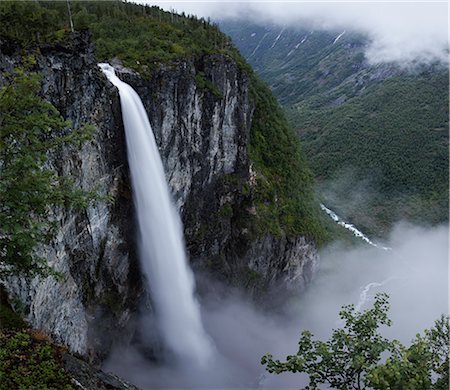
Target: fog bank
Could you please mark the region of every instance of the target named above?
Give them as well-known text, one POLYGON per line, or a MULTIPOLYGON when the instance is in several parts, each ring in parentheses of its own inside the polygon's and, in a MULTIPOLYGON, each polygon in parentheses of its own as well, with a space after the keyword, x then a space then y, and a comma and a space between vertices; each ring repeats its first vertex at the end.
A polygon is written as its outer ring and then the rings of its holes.
POLYGON ((307 291, 301 297, 290 299, 278 314, 263 313, 237 293, 224 298, 206 297, 202 303, 202 315, 205 327, 216 347, 216 357, 210 361, 208 366, 201 369, 194 367, 178 367, 169 360, 157 363, 150 361, 131 347, 126 350, 117 351, 105 365, 105 369, 116 373, 145 389, 164 388, 275 388, 298 388, 306 383, 305 378, 298 374, 266 374, 260 363, 261 356, 269 352, 279 359, 296 352, 298 337, 301 331, 309 329, 319 338, 328 338, 332 328, 340 326, 338 311, 342 305, 352 303, 363 309, 370 307, 375 293, 383 291, 390 294, 392 327, 383 329, 384 334, 406 343, 425 328, 431 327, 440 314, 448 312, 448 226, 426 229, 400 223, 393 231, 386 245, 393 248, 390 252, 365 245, 351 249, 335 244, 323 250, 321 256, 321 265, 318 275, 307 291))

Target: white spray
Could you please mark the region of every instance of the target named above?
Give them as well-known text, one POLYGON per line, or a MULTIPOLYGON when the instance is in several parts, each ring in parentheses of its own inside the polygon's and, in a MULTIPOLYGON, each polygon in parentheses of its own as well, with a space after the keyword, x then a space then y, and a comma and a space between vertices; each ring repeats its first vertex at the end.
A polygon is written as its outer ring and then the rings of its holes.
POLYGON ((199 306, 194 296, 194 278, 186 259, 181 220, 171 200, 160 156, 149 121, 141 100, 132 87, 122 81, 115 75, 114 68, 107 64, 98 64, 111 83, 119 89, 122 112, 126 135, 127 150, 140 234, 140 257, 144 274, 148 279, 155 305, 158 324, 165 344, 182 362, 189 362, 203 365, 207 363, 212 354, 212 347, 201 321, 199 306))

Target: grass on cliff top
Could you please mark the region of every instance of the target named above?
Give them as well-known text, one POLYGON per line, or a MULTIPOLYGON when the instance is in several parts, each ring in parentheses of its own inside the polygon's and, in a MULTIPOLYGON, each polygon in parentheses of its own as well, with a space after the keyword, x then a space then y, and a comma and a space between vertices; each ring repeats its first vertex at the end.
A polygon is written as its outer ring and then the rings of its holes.
MULTIPOLYGON (((157 63, 167 63, 178 59, 195 57, 207 54, 218 53, 229 55, 250 78, 251 94, 255 107, 250 137, 249 155, 258 174, 258 183, 255 201, 257 210, 256 229, 257 234, 271 233, 277 236, 302 234, 318 242, 323 241, 324 235, 323 223, 318 205, 314 198, 312 176, 301 151, 298 139, 288 124, 278 103, 268 88, 259 80, 250 67, 232 45, 229 38, 214 25, 201 18, 164 12, 159 8, 126 3, 120 1, 102 2, 70 1, 75 31, 90 30, 93 34, 98 60, 102 61, 117 57, 127 66, 139 71, 146 78, 157 63)), ((24 47, 61 41, 70 29, 66 2, 40 2, 32 3, 10 2, 0 2, 0 38, 15 41, 24 47)), ((208 88, 208 80, 203 80, 200 72, 195 79, 208 88)))

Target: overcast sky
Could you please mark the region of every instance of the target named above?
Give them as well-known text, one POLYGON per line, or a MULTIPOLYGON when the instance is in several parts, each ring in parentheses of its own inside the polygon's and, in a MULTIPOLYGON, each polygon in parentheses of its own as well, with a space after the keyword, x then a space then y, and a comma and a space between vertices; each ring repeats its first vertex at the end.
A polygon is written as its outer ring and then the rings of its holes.
POLYGON ((313 28, 322 28, 334 30, 353 30, 367 34, 372 42, 366 52, 367 58, 373 62, 397 61, 401 62, 439 60, 448 61, 448 2, 301 2, 263 2, 259 1, 247 2, 231 1, 227 2, 219 1, 161 1, 139 0, 135 2, 150 4, 155 4, 167 10, 173 9, 178 11, 205 17, 210 17, 215 20, 227 18, 246 18, 256 22, 266 23, 271 22, 287 25, 309 25, 313 28))

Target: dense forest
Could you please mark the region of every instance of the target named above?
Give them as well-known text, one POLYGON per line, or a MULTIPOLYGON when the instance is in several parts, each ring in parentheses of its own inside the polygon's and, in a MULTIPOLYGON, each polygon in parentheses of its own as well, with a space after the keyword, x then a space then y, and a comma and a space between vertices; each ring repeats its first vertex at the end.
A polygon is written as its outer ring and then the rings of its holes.
POLYGON ((318 190, 323 202, 368 233, 379 236, 385 236, 397 220, 407 220, 418 224, 431 225, 447 222, 448 216, 448 70, 440 64, 419 64, 414 67, 402 67, 394 63, 372 65, 366 61, 364 52, 368 38, 351 31, 327 31, 298 26, 261 25, 240 21, 224 21, 219 24, 231 37, 258 74, 267 82, 284 107, 290 124, 296 129, 318 185, 318 190))
POLYGON ((409 75, 393 77, 380 84, 371 85, 360 94, 335 107, 322 104, 319 98, 312 98, 296 105, 287 111, 292 123, 296 123, 313 169, 320 183, 325 201, 338 204, 345 214, 350 215, 371 231, 379 235, 388 230, 396 221, 405 219, 415 223, 433 225, 447 222, 448 215, 448 75, 443 72, 431 72, 413 76, 409 75), (345 203, 351 191, 360 192, 361 201, 345 203))
MULTIPOLYGON (((155 63, 168 61, 183 57, 221 51, 231 53, 227 48, 230 44, 226 36, 220 33, 217 27, 206 20, 195 17, 166 12, 157 7, 143 6, 116 1, 103 2, 71 1, 70 6, 74 31, 90 30, 96 43, 96 50, 99 61, 109 60, 114 57, 120 58, 125 65, 140 71, 144 75, 155 63)), ((19 42, 24 48, 38 44, 62 41, 72 28, 66 2, 4 2, 0 8, 1 38, 19 42)))

